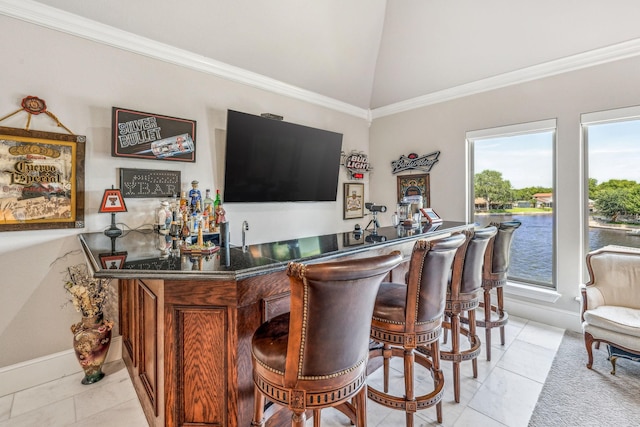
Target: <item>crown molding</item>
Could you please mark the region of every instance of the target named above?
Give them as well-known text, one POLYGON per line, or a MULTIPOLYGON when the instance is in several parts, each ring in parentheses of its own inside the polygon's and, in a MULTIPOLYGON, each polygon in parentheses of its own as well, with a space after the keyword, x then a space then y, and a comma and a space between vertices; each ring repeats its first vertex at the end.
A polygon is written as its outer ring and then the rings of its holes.
POLYGON ((370 123, 375 119, 455 99, 576 70, 640 55, 640 39, 636 39, 491 77, 373 109, 362 108, 255 73, 200 55, 140 36, 30 0, 0 0, 0 14, 138 54, 206 73, 232 81, 299 100, 364 119, 370 123))
POLYGON ((457 86, 422 96, 377 108, 371 110, 371 118, 375 119, 459 98, 501 88, 544 78, 597 65, 624 59, 640 55, 640 39, 634 39, 628 41, 578 54, 480 80, 457 86))
POLYGON ((0 14, 107 45, 124 50, 209 74, 239 83, 307 102, 367 120, 369 119, 369 110, 362 108, 310 91, 200 55, 162 43, 85 18, 62 10, 29 0, 0 0, 0 14))

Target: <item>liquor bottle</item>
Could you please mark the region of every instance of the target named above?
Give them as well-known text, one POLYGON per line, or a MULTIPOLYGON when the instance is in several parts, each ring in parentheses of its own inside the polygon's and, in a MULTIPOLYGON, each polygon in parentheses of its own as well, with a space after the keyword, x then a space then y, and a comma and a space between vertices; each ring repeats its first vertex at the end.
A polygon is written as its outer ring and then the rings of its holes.
POLYGON ((190 236, 190 230, 186 212, 184 212, 183 215, 181 232, 181 236, 184 241, 187 242, 187 240, 190 236))
POLYGON ((182 214, 186 209, 188 204, 186 193, 186 191, 182 191, 181 193, 181 197, 179 203, 179 209, 182 214))
POLYGON ((221 204, 221 199, 219 189, 217 189, 216 192, 216 196, 213 205, 213 209, 214 217, 213 219, 216 226, 219 222, 217 218, 216 219, 218 208, 221 204))
POLYGON ((214 210, 214 201, 211 197, 211 193, 210 189, 206 189, 205 192, 205 198, 203 202, 203 212, 209 212, 210 215, 214 210))
POLYGON ((197 200, 193 211, 191 215, 191 224, 192 224, 190 228, 192 234, 198 234, 200 225, 201 225, 201 221, 202 217, 200 201, 198 200, 197 200))

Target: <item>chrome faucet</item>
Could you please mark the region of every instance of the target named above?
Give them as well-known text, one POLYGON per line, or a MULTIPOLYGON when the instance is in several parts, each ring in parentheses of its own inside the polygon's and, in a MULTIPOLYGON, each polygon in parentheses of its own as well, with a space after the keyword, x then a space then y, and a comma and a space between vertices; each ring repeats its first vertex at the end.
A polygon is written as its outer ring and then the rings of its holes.
POLYGON ((246 231, 250 230, 249 229, 249 225, 247 221, 245 219, 242 224, 242 247, 243 251, 246 251, 246 231))

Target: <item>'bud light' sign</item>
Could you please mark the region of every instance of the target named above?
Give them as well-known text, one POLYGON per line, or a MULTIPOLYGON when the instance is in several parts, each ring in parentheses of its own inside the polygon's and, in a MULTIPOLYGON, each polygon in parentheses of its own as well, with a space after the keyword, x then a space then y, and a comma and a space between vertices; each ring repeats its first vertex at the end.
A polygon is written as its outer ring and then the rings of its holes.
POLYGON ((372 168, 369 162, 367 155, 361 152, 356 151, 352 151, 348 154, 342 153, 342 160, 341 164, 348 170, 350 174, 352 179, 364 179, 364 173, 369 172, 372 168))

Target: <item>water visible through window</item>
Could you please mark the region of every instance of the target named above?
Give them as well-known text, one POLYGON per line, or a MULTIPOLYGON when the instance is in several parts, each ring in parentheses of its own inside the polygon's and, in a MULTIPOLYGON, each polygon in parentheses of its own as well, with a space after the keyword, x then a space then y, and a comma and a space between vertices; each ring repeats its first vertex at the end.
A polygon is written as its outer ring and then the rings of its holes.
POLYGON ((555 131, 544 131, 504 137, 477 139, 472 141, 472 151, 474 203, 474 221, 481 226, 518 219, 522 224, 515 232, 512 244, 510 263, 508 274, 510 280, 548 287, 553 287, 554 265, 554 225, 553 154, 555 131))

